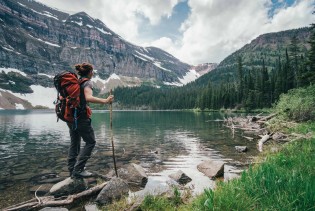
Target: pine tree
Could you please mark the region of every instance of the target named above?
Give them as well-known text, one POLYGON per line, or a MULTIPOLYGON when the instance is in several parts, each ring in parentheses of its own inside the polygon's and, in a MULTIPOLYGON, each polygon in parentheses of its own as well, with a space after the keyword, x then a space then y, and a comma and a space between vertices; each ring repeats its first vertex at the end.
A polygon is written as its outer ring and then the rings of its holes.
POLYGON ((243 96, 244 90, 244 76, 243 69, 242 58, 240 57, 238 57, 238 79, 239 87, 238 102, 241 103, 242 103, 243 96))
POLYGON ((285 63, 284 66, 284 70, 282 70, 286 72, 285 90, 285 92, 286 92, 291 89, 295 87, 294 84, 294 80, 295 80, 293 69, 291 68, 290 59, 288 54, 288 50, 286 49, 285 57, 286 57, 285 63))
POLYGON ((309 68, 307 73, 305 77, 303 78, 306 78, 310 84, 314 84, 315 82, 315 24, 312 24, 311 27, 312 27, 312 31, 309 42, 311 46, 311 48, 308 55, 308 64, 309 68))
POLYGON ((265 108, 266 105, 267 107, 270 106, 271 102, 270 101, 270 84, 268 72, 266 67, 265 66, 265 62, 263 58, 263 65, 261 75, 262 73, 261 80, 261 86, 262 100, 262 104, 265 108))
POLYGON ((301 76, 300 75, 298 58, 299 54, 298 40, 296 36, 297 35, 294 35, 291 40, 290 46, 289 47, 290 57, 291 65, 290 63, 291 72, 293 79, 293 87, 299 87, 301 86, 301 82, 300 80, 301 76))

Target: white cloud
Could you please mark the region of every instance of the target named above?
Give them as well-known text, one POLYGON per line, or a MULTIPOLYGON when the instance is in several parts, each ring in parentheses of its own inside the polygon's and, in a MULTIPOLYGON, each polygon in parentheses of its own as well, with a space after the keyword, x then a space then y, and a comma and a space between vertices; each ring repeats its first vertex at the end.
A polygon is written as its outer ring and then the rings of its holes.
POLYGON ((108 27, 128 41, 137 45, 148 46, 155 46, 167 51, 183 61, 192 64, 196 64, 208 62, 220 62, 227 56, 251 41, 251 40, 264 33, 273 32, 307 26, 311 23, 315 23, 315 15, 311 14, 314 9, 315 0, 297 0, 292 6, 276 9, 272 17, 268 14, 272 5, 272 0, 187 0, 188 4, 191 10, 188 17, 181 27, 182 36, 178 36, 179 39, 163 37, 153 40, 150 38, 141 38, 140 34, 144 32, 143 23, 143 18, 147 19, 151 25, 158 25, 162 17, 170 17, 175 5, 184 0, 134 0, 130 1, 124 0, 95 0, 91 1, 85 0, 77 0, 75 4, 71 1, 57 0, 37 0, 45 4, 52 5, 57 8, 70 8, 74 11, 84 11, 94 18, 102 20, 108 27))
POLYGON ((183 32, 182 46, 175 51, 175 56, 186 62, 194 64, 209 62, 220 62, 227 56, 261 34, 269 32, 278 31, 307 26, 311 23, 315 22, 314 15, 311 14, 314 9, 314 0, 300 0, 291 7, 279 9, 275 15, 271 18, 267 15, 271 5, 271 0, 250 1, 246 0, 227 0, 223 1, 211 0, 189 0, 189 5, 191 8, 191 13, 188 19, 183 24, 181 28, 183 32))
POLYGON ((172 54, 175 54, 177 50, 175 46, 177 45, 173 42, 173 40, 167 37, 162 37, 158 39, 149 44, 143 44, 148 46, 148 45, 152 46, 157 47, 166 51, 172 54))
POLYGON ((115 0, 114 2, 111 0, 95 0, 91 1, 85 0, 77 0, 74 5, 73 1, 55 0, 36 0, 44 4, 51 5, 56 8, 60 8, 66 12, 71 13, 71 14, 80 11, 84 11, 90 15, 91 17, 100 19, 113 31, 121 36, 125 39, 133 43, 138 44, 142 42, 138 37, 142 30, 141 25, 142 19, 143 17, 148 19, 152 25, 158 24, 162 17, 169 17, 172 13, 173 7, 181 0, 149 0, 151 1, 143 0, 134 0, 130 1, 122 0, 115 0), (64 8, 70 8, 72 11, 68 11, 64 8))

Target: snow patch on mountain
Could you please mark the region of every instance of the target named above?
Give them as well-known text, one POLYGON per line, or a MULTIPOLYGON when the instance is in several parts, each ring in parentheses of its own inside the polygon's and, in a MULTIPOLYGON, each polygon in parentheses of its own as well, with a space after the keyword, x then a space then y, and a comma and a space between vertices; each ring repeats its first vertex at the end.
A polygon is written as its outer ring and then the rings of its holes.
POLYGON ((12 68, 0 68, 0 72, 4 72, 6 74, 10 72, 15 72, 21 74, 23 76, 27 77, 27 75, 23 72, 19 70, 12 68))
POLYGON ((145 58, 149 60, 154 61, 154 58, 149 56, 145 54, 140 53, 139 51, 135 51, 136 53, 145 58))
POLYGON ((182 86, 187 84, 191 82, 196 80, 196 79, 200 77, 200 74, 198 73, 193 69, 189 70, 182 78, 178 78, 180 82, 162 82, 166 85, 171 86, 182 86))
POLYGON ((16 105, 15 103, 16 109, 23 110, 25 109, 23 105, 21 104, 16 103, 16 105))
POLYGON ((134 56, 144 61, 148 61, 148 60, 135 54, 133 54, 134 56))
POLYGON ((43 42, 48 45, 50 45, 56 47, 62 47, 56 44, 52 43, 51 43, 47 41, 41 40, 43 39, 33 37, 31 34, 28 34, 29 36, 39 41, 43 42))
POLYGON ((113 35, 111 33, 103 30, 103 29, 96 27, 95 26, 96 29, 104 34, 109 35, 113 35))
POLYGON ((42 73, 38 73, 38 75, 46 76, 46 77, 50 78, 54 78, 54 76, 42 73))
POLYGON ((19 2, 17 2, 20 6, 24 7, 28 7, 27 6, 19 2))
POLYGON ((60 20, 58 18, 52 15, 51 15, 44 13, 39 12, 33 9, 29 8, 29 9, 35 13, 45 16, 56 19, 56 20, 60 20))
POLYGON ((178 82, 162 82, 166 85, 171 86, 182 86, 184 85, 178 82))
POLYGON ((172 72, 172 71, 161 66, 161 62, 154 62, 153 64, 161 69, 166 70, 164 71, 172 72))
POLYGON ((83 22, 82 21, 80 22, 72 21, 70 22, 75 23, 79 25, 79 26, 83 26, 83 22))
POLYGON ((184 78, 179 78, 179 81, 184 85, 185 85, 195 80, 200 77, 200 73, 199 75, 195 70, 192 69, 188 71, 185 76, 182 77, 184 78))

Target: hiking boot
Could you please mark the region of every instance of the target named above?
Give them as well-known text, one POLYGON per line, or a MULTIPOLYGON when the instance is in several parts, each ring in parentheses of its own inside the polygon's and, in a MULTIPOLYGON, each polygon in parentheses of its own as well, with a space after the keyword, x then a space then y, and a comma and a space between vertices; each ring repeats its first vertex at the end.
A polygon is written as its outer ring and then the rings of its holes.
POLYGON ((93 176, 93 173, 89 172, 85 170, 79 172, 77 171, 73 171, 71 177, 74 178, 84 178, 93 176))

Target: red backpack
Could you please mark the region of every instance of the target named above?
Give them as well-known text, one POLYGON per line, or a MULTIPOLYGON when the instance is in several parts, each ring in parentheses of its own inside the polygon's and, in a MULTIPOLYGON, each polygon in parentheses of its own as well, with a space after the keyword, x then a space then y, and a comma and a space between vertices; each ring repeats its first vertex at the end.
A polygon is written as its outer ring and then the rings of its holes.
POLYGON ((57 90, 57 99, 54 104, 55 104, 55 110, 57 117, 57 121, 60 119, 66 122, 75 123, 75 130, 77 126, 77 120, 82 113, 85 112, 87 117, 91 117, 91 109, 85 104, 84 108, 81 107, 81 101, 84 99, 81 99, 81 84, 88 80, 87 78, 79 79, 75 73, 69 71, 65 71, 58 74, 54 77, 54 84, 57 90))

